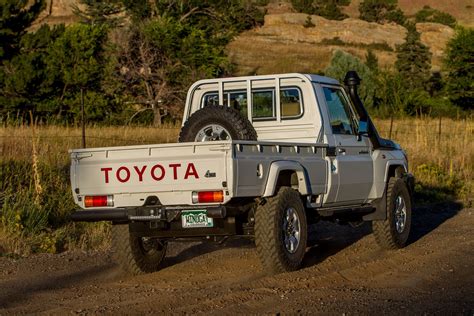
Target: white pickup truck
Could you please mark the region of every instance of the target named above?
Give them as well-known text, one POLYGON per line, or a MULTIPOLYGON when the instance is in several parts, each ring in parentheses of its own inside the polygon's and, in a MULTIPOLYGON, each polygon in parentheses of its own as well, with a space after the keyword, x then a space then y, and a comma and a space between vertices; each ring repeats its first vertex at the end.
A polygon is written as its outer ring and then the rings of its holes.
POLYGON ((410 231, 413 182, 404 151, 394 142, 380 138, 357 94, 360 79, 354 71, 347 73, 343 86, 336 80, 322 76, 292 73, 288 74, 201 80, 192 85, 188 92, 179 143, 71 150, 71 181, 74 200, 82 208, 71 215, 74 221, 111 221, 114 253, 120 264, 128 271, 134 273, 152 272, 158 270, 165 254, 168 241, 180 239, 224 240, 231 236, 247 236, 255 239, 257 252, 266 271, 277 273, 299 269, 307 248, 308 226, 320 220, 336 220, 340 223, 371 221, 376 240, 383 248, 393 249, 405 246, 410 231))

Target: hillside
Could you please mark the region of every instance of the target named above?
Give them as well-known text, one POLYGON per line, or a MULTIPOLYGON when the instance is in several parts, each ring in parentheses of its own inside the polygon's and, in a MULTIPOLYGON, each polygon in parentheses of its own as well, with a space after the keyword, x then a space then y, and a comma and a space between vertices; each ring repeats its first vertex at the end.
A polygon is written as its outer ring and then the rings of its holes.
MULTIPOLYGON (((474 0, 402 0, 398 0, 398 4, 407 16, 412 16, 426 5, 439 10, 450 14, 456 18, 460 24, 472 27, 474 26, 474 0)), ((359 16, 358 7, 362 0, 351 0, 350 5, 343 11, 351 17, 356 18, 359 16)))
MULTIPOLYGON (((268 11, 263 27, 245 32, 236 38, 228 47, 228 53, 231 59, 237 66, 237 74, 258 74, 293 71, 310 72, 320 72, 327 66, 334 51, 342 49, 363 59, 368 49, 372 49, 377 56, 382 67, 392 67, 396 58, 394 50, 397 44, 403 43, 406 31, 403 27, 393 24, 381 25, 358 20, 358 6, 361 0, 352 0, 350 5, 343 10, 351 17, 343 21, 335 21, 327 20, 318 16, 312 16, 312 21, 316 26, 312 28, 303 28, 308 15, 294 13, 287 1, 272 1, 267 7, 268 11)), ((448 0, 444 1, 428 0, 399 0, 400 6, 408 15, 412 15, 425 5, 450 13, 458 19, 463 25, 474 25, 474 0, 448 0)), ((421 23, 416 26, 421 33, 422 41, 429 47, 433 55, 432 62, 434 71, 440 69, 444 49, 447 42, 455 33, 452 29, 443 25, 430 23, 421 23)), ((70 23, 78 21, 72 12, 72 6, 78 3, 78 0, 46 0, 46 8, 31 28, 32 31, 45 23, 49 24, 70 23)))
MULTIPOLYGON (((328 65, 334 51, 341 49, 363 59, 369 48, 377 55, 381 67, 392 67, 396 59, 395 49, 397 45, 402 44, 407 30, 400 25, 392 24, 381 25, 351 18, 341 21, 328 20, 318 16, 311 16, 314 27, 303 27, 309 15, 296 13, 280 13, 278 14, 266 14, 264 26, 243 33, 234 40, 228 47, 228 53, 232 61, 238 65, 238 74, 260 74, 286 72, 320 72, 328 65)), ((434 71, 441 68, 443 52, 447 42, 454 34, 454 30, 446 26, 433 23, 418 23, 417 28, 420 33, 423 43, 429 47, 433 55, 432 60, 434 71)))

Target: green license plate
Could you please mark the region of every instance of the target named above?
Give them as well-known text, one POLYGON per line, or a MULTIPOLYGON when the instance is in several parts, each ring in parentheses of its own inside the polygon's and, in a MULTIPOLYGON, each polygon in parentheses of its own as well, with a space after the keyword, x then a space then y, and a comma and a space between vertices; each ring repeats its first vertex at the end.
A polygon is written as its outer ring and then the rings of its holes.
POLYGON ((198 228, 213 227, 213 219, 207 217, 207 211, 205 210, 188 210, 186 211, 182 211, 181 213, 182 225, 183 228, 198 228))

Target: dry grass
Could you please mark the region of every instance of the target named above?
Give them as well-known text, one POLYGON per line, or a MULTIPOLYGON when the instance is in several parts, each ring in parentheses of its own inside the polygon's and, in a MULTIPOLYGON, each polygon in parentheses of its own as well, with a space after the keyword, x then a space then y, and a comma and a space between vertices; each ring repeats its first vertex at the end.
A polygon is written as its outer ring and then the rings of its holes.
MULTIPOLYGON (((408 118, 393 121, 391 138, 400 144, 407 151, 411 170, 415 175, 419 184, 424 186, 427 190, 431 190, 434 195, 437 191, 454 193, 456 197, 467 201, 472 199, 474 155, 474 120, 454 120, 445 118, 441 119, 441 133, 439 133, 440 127, 440 120, 427 118, 423 119, 416 119, 408 118)), ((376 120, 376 125, 381 135, 388 138, 390 130, 390 120, 376 120)))
MULTIPOLYGON (((56 252, 68 249, 99 249, 107 248, 109 244, 110 225, 103 223, 71 223, 67 221, 67 216, 75 207, 71 197, 68 169, 69 163, 68 149, 81 147, 80 128, 54 126, 38 127, 34 130, 27 125, 0 128, 0 240, 0 253, 26 254, 37 251, 44 252, 56 252), (40 203, 35 203, 36 197, 40 203)), ((469 203, 472 198, 472 184, 474 160, 474 121, 442 119, 441 138, 438 133, 439 123, 438 119, 403 119, 394 121, 392 129, 392 138, 403 146, 409 157, 411 171, 415 173, 421 198, 428 202, 448 198, 460 198, 469 203)), ((128 127, 88 127, 87 132, 87 147, 95 147, 161 143, 176 141, 179 130, 179 126, 166 126, 162 128, 128 127)), ((376 125, 382 136, 388 137, 390 126, 390 120, 376 120, 376 125)))

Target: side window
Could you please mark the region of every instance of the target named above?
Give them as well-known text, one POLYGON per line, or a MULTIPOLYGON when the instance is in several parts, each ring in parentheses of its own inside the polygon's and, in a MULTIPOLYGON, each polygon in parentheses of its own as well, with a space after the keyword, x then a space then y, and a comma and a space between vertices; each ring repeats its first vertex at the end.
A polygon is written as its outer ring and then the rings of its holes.
MULTIPOLYGON (((219 97, 217 93, 212 92, 210 93, 206 93, 202 98, 201 104, 201 108, 207 106, 212 105, 217 106, 215 105, 219 105, 219 97)), ((224 95, 224 103, 227 104, 228 95, 226 92, 224 95)))
POLYGON ((264 91, 258 91, 252 92, 252 108, 253 118, 259 119, 272 118, 276 118, 274 103, 274 90, 266 90, 264 91))
POLYGON ((328 111, 333 134, 354 134, 354 130, 351 118, 351 112, 350 107, 345 98, 341 90, 336 88, 323 87, 323 89, 326 101, 328 107, 328 111))
POLYGON ((280 91, 280 98, 281 114, 282 118, 288 118, 297 117, 301 115, 303 111, 301 96, 300 90, 297 88, 282 88, 280 91))

